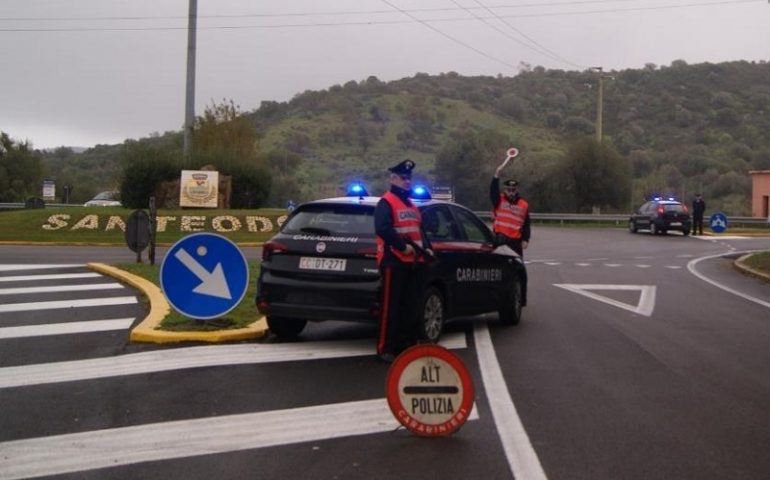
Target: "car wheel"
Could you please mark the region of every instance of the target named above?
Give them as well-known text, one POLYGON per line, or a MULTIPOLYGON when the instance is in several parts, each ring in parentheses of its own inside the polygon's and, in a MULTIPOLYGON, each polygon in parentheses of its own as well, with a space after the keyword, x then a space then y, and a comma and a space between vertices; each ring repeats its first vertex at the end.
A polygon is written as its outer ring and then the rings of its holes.
POLYGON ((684 236, 687 236, 689 234, 690 230, 688 229, 683 229, 682 232, 684 236))
POLYGON ((286 340, 292 340, 296 339, 304 328, 307 322, 306 320, 282 317, 278 317, 268 316, 266 321, 271 332, 281 339, 286 340))
POLYGON ((634 221, 629 221, 629 232, 632 233, 637 233, 638 230, 636 225, 634 221))
POLYGON ((522 285, 520 280, 516 279, 513 284, 510 295, 504 302, 499 311, 499 318, 502 324, 507 325, 517 325, 520 323, 522 312, 522 285))
POLYGON ((424 293, 419 321, 420 329, 419 334, 422 340, 433 343, 437 342, 443 330, 445 310, 443 297, 440 291, 436 287, 431 287, 424 293))
POLYGON ((654 235, 658 235, 662 232, 661 231, 655 223, 652 223, 651 226, 651 233, 654 235))

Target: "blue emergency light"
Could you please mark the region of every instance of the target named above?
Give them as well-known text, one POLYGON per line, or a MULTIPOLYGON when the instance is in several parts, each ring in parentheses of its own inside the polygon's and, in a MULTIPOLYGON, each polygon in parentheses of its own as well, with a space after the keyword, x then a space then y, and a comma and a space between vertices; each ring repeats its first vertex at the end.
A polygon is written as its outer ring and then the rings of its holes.
POLYGON ((368 196, 368 192, 364 185, 360 182, 354 182, 347 186, 346 196, 352 196, 359 197, 368 196))
POLYGON ((410 198, 417 200, 430 200, 432 197, 430 193, 429 189, 422 185, 417 185, 412 188, 410 194, 410 198))

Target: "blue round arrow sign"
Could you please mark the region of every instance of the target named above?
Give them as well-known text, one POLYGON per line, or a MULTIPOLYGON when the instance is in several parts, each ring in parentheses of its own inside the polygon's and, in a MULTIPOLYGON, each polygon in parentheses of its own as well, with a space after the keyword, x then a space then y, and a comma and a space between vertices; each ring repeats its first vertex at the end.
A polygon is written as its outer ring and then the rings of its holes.
POLYGON ((205 320, 219 317, 229 312, 239 304, 246 292, 249 280, 248 264, 240 249, 230 240, 220 235, 208 233, 196 233, 183 238, 173 244, 165 256, 160 268, 160 280, 161 288, 170 305, 181 314, 192 318, 205 320))

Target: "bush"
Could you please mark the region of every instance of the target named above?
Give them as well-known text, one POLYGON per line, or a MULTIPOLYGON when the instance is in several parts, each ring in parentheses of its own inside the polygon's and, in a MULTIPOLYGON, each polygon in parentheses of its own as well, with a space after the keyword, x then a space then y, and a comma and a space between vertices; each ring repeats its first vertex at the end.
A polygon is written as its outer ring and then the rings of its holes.
POLYGON ((138 143, 128 143, 122 153, 121 158, 123 165, 123 171, 120 186, 121 201, 124 207, 133 209, 148 208, 149 204, 149 198, 153 195, 156 185, 165 181, 178 179, 180 170, 176 156, 173 152, 138 143))

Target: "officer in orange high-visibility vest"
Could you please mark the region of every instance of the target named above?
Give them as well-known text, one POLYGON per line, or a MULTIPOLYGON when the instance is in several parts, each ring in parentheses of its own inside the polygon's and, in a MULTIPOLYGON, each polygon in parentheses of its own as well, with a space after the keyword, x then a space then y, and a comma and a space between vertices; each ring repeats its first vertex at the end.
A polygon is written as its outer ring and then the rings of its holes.
POLYGON ((407 159, 389 169, 390 189, 382 197, 376 206, 374 216, 377 245, 377 260, 382 276, 382 306, 377 347, 377 352, 381 359, 390 363, 401 351, 417 342, 419 338, 418 329, 417 308, 425 271, 425 259, 418 253, 418 249, 424 249, 428 254, 432 254, 422 231, 420 211, 410 199, 412 171, 415 166, 414 162, 407 159))
MULTIPOLYGON (((523 258, 523 250, 528 247, 531 231, 530 223, 529 204, 518 192, 519 183, 515 180, 506 180, 503 184, 503 189, 501 193, 499 176, 502 170, 512 158, 518 155, 518 150, 509 148, 509 154, 504 162, 498 166, 492 179, 490 187, 490 200, 493 206, 493 228, 498 244, 504 244, 508 246, 523 258)), ((524 298, 522 298, 522 305, 526 305, 526 285, 527 281, 526 272, 523 281, 524 298)))

